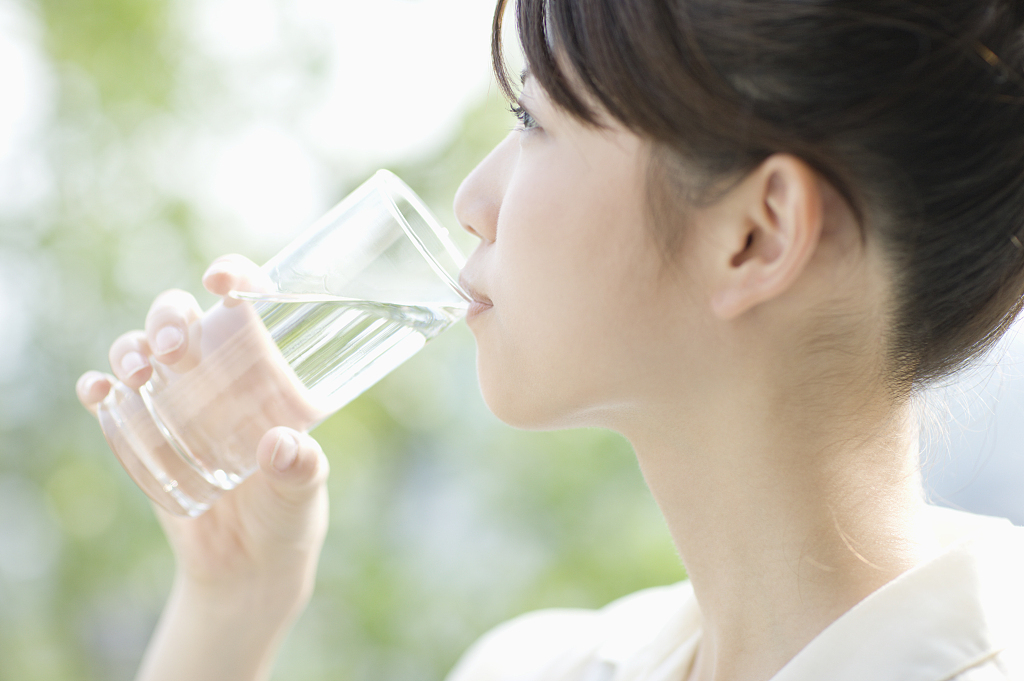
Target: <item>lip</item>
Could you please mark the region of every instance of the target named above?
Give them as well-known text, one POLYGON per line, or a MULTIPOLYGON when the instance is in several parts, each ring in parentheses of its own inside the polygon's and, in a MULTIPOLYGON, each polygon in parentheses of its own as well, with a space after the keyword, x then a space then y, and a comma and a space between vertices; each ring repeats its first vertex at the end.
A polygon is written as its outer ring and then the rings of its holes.
POLYGON ((492 305, 481 301, 474 301, 467 306, 466 317, 467 322, 472 319, 478 316, 487 310, 491 309, 492 305))
POLYGON ((471 296, 472 300, 467 308, 466 317, 467 322, 473 318, 492 308, 493 304, 488 297, 478 292, 475 287, 460 274, 459 281, 460 286, 471 296))

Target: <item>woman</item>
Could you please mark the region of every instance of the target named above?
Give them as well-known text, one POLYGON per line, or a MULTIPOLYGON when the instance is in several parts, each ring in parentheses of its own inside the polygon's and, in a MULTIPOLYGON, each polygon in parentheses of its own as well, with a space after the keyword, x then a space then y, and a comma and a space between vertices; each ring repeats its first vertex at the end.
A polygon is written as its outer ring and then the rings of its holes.
MULTIPOLYGON (((492 411, 522 428, 607 427, 628 437, 690 575, 688 583, 635 594, 596 612, 553 611, 524 616, 486 636, 453 671, 452 681, 624 679, 714 681, 853 679, 1024 679, 1024 531, 1006 522, 928 507, 919 480, 914 398, 923 388, 978 356, 1010 325, 1021 306, 1024 281, 1024 4, 1017 0, 813 0, 519 0, 516 12, 528 68, 515 109, 522 123, 467 177, 454 201, 457 218, 481 241, 462 274, 475 299, 467 320, 477 340, 480 386, 492 411)), ((309 596, 326 521, 326 459, 309 436, 275 428, 259 444, 260 471, 197 521, 161 517, 179 563, 173 592, 139 678, 246 679, 266 677, 279 640, 309 596)), ((185 323, 200 310, 192 297, 171 291, 156 300, 143 331, 123 335, 110 350, 115 375, 134 388, 149 378, 149 356, 171 365, 186 352, 185 323)), ((230 257, 214 264, 203 283, 218 295, 243 285, 253 264, 230 257)), ((90 372, 78 384, 81 401, 94 408, 113 379, 90 372)), ((500 85, 514 97, 500 50, 502 0, 496 10, 493 42, 500 85)))

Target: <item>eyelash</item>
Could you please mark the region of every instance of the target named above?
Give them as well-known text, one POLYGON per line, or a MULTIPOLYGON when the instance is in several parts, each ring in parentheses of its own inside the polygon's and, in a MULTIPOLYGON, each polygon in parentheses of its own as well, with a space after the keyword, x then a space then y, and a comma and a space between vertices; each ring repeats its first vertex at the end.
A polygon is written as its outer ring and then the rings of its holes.
POLYGON ((537 127, 537 123, 533 116, 521 106, 514 104, 509 107, 511 112, 519 121, 518 129, 527 130, 537 127))

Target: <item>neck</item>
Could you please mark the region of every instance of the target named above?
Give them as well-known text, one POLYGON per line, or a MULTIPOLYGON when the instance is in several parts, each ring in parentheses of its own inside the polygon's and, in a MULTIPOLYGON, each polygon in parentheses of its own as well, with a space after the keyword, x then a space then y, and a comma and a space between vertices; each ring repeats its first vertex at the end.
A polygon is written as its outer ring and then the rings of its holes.
POLYGON ((869 594, 924 559, 931 549, 929 539, 919 529, 919 513, 923 506, 917 469, 916 434, 909 410, 861 405, 861 420, 843 425, 817 408, 813 418, 799 418, 762 406, 758 409, 734 407, 704 421, 700 432, 684 428, 670 433, 662 424, 680 420, 665 413, 627 432, 649 486, 661 508, 690 577, 704 618, 702 645, 691 678, 695 681, 766 681, 829 624, 869 594), (751 422, 749 414, 765 414, 761 422, 751 422))

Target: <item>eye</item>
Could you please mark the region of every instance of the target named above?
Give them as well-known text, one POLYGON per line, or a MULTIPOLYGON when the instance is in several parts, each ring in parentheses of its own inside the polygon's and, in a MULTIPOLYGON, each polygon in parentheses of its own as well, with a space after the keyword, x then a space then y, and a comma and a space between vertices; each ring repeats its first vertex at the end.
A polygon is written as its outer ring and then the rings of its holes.
POLYGON ((517 129, 524 130, 532 129, 538 127, 537 121, 534 118, 530 112, 529 112, 519 104, 513 104, 510 108, 511 113, 516 116, 519 122, 517 129))

